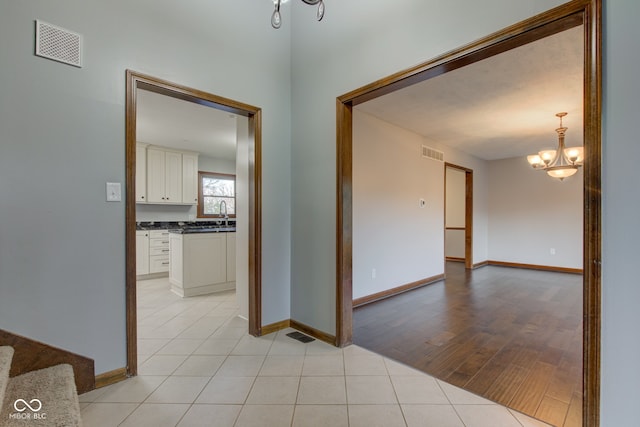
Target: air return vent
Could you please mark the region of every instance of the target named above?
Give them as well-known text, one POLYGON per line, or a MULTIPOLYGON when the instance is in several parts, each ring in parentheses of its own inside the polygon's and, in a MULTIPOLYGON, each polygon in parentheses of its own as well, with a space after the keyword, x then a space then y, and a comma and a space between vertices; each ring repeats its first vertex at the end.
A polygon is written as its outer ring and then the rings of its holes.
POLYGON ((82 67, 82 35, 78 34, 57 26, 38 20, 36 20, 36 38, 35 54, 39 56, 57 61, 78 67, 82 67))
POLYGON ((444 154, 443 152, 424 145, 422 145, 422 157, 442 162, 444 162, 444 154))

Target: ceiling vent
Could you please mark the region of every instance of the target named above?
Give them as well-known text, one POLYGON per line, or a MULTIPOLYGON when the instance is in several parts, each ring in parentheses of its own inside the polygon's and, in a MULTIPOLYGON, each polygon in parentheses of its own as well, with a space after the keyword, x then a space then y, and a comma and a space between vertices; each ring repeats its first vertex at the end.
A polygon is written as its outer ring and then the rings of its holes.
POLYGON ((444 154, 443 152, 424 145, 422 145, 422 157, 442 162, 444 162, 444 154))
POLYGON ((82 35, 78 34, 57 26, 38 20, 36 20, 36 38, 35 55, 78 67, 82 67, 82 35))

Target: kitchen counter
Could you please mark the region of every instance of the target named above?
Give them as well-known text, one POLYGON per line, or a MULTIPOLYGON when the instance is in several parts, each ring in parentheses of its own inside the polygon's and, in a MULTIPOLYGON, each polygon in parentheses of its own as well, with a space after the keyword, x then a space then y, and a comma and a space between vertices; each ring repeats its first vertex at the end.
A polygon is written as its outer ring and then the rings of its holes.
POLYGON ((231 232, 226 227, 201 227, 170 230, 169 235, 170 251, 169 274, 170 290, 182 297, 187 297, 231 290, 235 288, 236 265, 235 261, 236 255, 235 243, 236 239, 235 226, 231 232))
POLYGON ((191 227, 187 227, 172 229, 168 229, 169 233, 178 234, 187 234, 208 233, 231 232, 235 232, 236 230, 235 226, 231 227, 217 226, 212 227, 202 226, 195 226, 191 227))
POLYGON ((169 230, 175 233, 184 234, 203 232, 217 232, 221 231, 230 232, 235 232, 236 221, 232 219, 228 221, 228 225, 224 226, 224 221, 222 220, 204 221, 167 221, 137 222, 136 225, 136 230, 169 230), (208 230, 206 231, 197 231, 199 230, 208 230))

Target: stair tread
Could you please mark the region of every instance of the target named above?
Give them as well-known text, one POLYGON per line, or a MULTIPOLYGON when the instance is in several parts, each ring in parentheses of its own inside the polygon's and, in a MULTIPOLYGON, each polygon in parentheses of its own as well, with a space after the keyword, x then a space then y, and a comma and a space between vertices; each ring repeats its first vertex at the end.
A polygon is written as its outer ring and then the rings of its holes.
POLYGON ((80 410, 72 367, 67 364, 62 364, 51 367, 26 373, 9 379, 0 416, 0 427, 26 426, 25 425, 34 426, 62 427, 81 426, 80 410), (22 399, 37 410, 38 402, 32 400, 37 399, 42 403, 39 411, 32 411, 21 402, 17 403, 18 409, 27 408, 22 412, 17 411, 13 405, 18 399, 22 399), (30 416, 22 420, 11 414, 24 414, 23 417, 30 416))

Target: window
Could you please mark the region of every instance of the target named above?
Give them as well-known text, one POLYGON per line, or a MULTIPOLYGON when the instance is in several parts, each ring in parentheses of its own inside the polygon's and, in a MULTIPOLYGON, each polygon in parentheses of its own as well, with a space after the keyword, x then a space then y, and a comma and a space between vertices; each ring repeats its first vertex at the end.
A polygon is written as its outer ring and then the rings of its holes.
POLYGON ((219 218, 224 215, 224 206, 221 214, 221 206, 226 205, 226 212, 229 217, 235 217, 235 175, 198 171, 199 183, 198 214, 198 218, 219 218))

